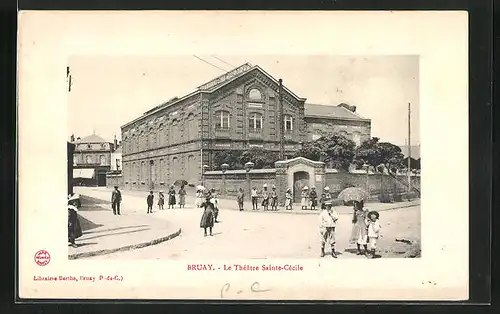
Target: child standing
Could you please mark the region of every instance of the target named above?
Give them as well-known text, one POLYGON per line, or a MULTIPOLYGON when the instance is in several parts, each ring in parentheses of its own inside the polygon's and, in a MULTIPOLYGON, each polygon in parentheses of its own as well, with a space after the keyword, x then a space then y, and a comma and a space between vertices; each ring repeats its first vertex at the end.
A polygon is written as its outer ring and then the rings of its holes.
POLYGON ((159 210, 163 210, 164 208, 163 209, 164 203, 164 197, 165 199, 163 192, 164 191, 159 191, 159 198, 158 202, 159 210))
POLYGON ((152 213, 153 209, 152 206, 153 208, 154 196, 153 191, 150 191, 150 193, 147 197, 147 207, 148 205, 147 213, 152 213))
POLYGON ((239 208, 240 211, 243 211, 243 207, 244 197, 243 189, 241 188, 239 188, 239 191, 237 195, 237 201, 239 208))
POLYGON ((311 210, 316 210, 317 203, 317 199, 318 197, 317 193, 315 189, 315 186, 312 186, 309 194, 309 198, 311 203, 311 210))
POLYGON ((263 186, 262 199, 263 197, 262 204, 264 211, 268 211, 269 201, 269 193, 267 189, 267 184, 264 184, 263 186))
POLYGON ((278 196, 276 190, 276 188, 273 184, 271 194, 271 210, 273 211, 277 211, 278 209, 278 196))
POLYGON ((291 210, 292 208, 292 196, 291 189, 288 188, 285 194, 285 209, 287 210, 291 210))
POLYGON ((302 210, 307 210, 308 204, 308 187, 306 186, 304 186, 302 190, 301 197, 301 206, 302 210))
POLYGON ((253 187, 251 192, 252 206, 252 210, 258 210, 258 195, 257 191, 255 187, 253 187))
POLYGON ((338 219, 339 215, 333 208, 331 203, 326 205, 325 209, 321 210, 319 219, 320 221, 319 228, 320 226, 321 246, 321 257, 325 257, 325 246, 328 241, 331 247, 331 254, 333 258, 337 258, 335 251, 335 231, 336 223, 338 219))
POLYGON ((376 211, 372 211, 368 213, 368 222, 367 220, 368 229, 367 234, 368 232, 368 243, 370 251, 370 256, 367 257, 372 258, 376 257, 375 256, 375 254, 377 239, 379 238, 380 234, 381 226, 379 220, 379 213, 376 211))

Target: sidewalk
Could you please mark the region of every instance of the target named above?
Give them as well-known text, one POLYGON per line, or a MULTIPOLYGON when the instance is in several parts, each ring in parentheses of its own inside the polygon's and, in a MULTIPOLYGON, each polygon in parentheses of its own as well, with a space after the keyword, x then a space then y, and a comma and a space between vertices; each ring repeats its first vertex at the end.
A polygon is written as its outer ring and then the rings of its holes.
POLYGON ((75 259, 124 251, 135 249, 152 245, 169 240, 179 235, 182 230, 178 227, 167 221, 149 216, 145 213, 141 213, 125 209, 121 209, 121 215, 113 215, 109 201, 105 201, 100 199, 81 194, 82 205, 78 213, 83 233, 83 236, 76 240, 77 248, 68 246, 68 259, 75 259))
MULTIPOLYGON (((294 204, 292 210, 285 210, 284 207, 278 207, 278 211, 263 211, 259 201, 259 210, 255 211, 252 210, 252 203, 249 201, 244 201, 244 210, 248 212, 271 214, 286 214, 305 215, 318 214, 318 210, 302 210, 300 204, 294 204)), ((391 203, 367 203, 366 206, 369 210, 382 211, 411 207, 420 205, 420 199, 415 199, 417 200, 391 203)), ((75 189, 77 193, 105 200, 109 199, 112 191, 110 188, 84 187, 79 187, 75 189)), ((127 199, 134 199, 134 204, 141 204, 141 202, 145 204, 148 193, 147 191, 135 191, 121 190, 124 206, 129 206, 132 204, 127 202, 127 199)), ((238 210, 236 200, 226 199, 219 199, 220 209, 229 210, 238 210)), ((194 192, 187 190, 186 204, 186 208, 194 208, 195 199, 194 192)), ((339 214, 352 214, 352 206, 335 206, 335 208, 339 214)), ((157 195, 155 192, 155 200, 157 195)), ((167 198, 165 202, 169 202, 167 198)), ((167 204, 165 204, 165 208, 167 208, 167 204)), ((179 208, 177 204, 175 208, 179 208)))

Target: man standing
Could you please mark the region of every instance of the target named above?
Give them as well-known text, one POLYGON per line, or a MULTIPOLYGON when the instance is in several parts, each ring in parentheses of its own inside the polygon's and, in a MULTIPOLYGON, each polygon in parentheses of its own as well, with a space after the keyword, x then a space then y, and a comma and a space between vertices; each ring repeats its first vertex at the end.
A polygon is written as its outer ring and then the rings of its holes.
POLYGON ((153 212, 153 208, 154 196, 153 191, 150 191, 150 193, 147 197, 147 207, 148 205, 147 213, 151 213, 153 212))
POLYGON ((327 242, 330 242, 331 250, 331 254, 333 258, 337 258, 335 251, 335 231, 336 223, 339 217, 337 212, 333 208, 331 202, 325 204, 325 209, 321 210, 319 219, 320 221, 321 250, 321 257, 325 257, 325 246, 327 242))
POLYGON ((120 204, 122 199, 121 194, 122 193, 118 190, 118 186, 114 186, 114 190, 112 193, 112 199, 111 197, 112 207, 114 215, 120 215, 120 204))

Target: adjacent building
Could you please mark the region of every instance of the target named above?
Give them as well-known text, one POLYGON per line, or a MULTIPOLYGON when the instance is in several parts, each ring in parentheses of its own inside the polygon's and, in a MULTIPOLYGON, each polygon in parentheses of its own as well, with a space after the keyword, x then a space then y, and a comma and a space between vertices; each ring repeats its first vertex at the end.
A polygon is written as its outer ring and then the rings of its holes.
POLYGON ((78 138, 75 140, 73 135, 71 140, 74 145, 73 158, 73 179, 74 185, 97 186, 106 186, 106 173, 111 170, 112 158, 113 153, 117 145, 116 140, 112 143, 95 134, 93 134, 83 138, 78 138))
POLYGON ((156 189, 182 179, 194 184, 199 183, 204 165, 208 165, 211 170, 220 166, 212 164, 214 153, 223 150, 246 150, 254 146, 273 151, 280 151, 280 127, 283 122, 285 155, 289 156, 301 148, 302 143, 330 133, 338 133, 347 136, 358 144, 370 137, 371 121, 358 116, 355 107, 344 104, 334 106, 307 104, 305 98, 298 96, 284 85, 281 93, 283 116, 280 115, 279 81, 258 66, 245 64, 200 86, 193 92, 180 98, 176 97, 152 109, 122 126, 123 185, 127 189, 156 189))

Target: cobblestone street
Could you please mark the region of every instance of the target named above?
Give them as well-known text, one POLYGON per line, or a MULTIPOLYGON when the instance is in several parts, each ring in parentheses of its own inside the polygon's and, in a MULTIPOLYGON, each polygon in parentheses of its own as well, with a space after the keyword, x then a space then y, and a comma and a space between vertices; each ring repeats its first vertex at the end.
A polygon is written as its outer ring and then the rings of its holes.
MULTIPOLYGON (((233 209, 221 208, 219 216, 220 223, 215 225, 213 237, 203 237, 203 231, 199 226, 202 210, 189 204, 183 209, 168 209, 161 211, 156 210, 151 216, 166 221, 182 229, 181 234, 172 240, 145 248, 93 257, 97 259, 180 259, 201 257, 258 259, 273 258, 318 258, 320 250, 318 223, 318 216, 314 214, 283 215, 271 212, 253 212, 248 209, 242 212, 233 209)), ((379 240, 379 254, 383 257, 404 257, 417 249, 419 255, 420 225, 420 205, 405 208, 381 211, 381 221, 383 238, 379 240), (404 238, 414 244, 395 242, 396 238, 404 238)), ((340 215, 336 233, 338 258, 365 258, 355 255, 355 246, 349 244, 352 216, 348 213, 340 215)), ((131 212, 146 215, 145 200, 141 197, 123 193, 124 202, 122 212, 131 212)), ((96 198, 107 199, 109 195, 108 191, 89 188, 79 188, 78 193, 96 198)))

